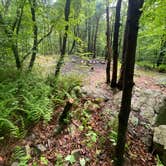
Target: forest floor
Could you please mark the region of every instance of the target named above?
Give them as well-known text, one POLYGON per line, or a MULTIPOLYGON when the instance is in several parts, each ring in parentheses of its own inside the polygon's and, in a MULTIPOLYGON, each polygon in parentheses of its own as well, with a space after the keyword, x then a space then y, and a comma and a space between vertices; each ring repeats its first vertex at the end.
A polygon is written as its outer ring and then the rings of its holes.
MULTIPOLYGON (((60 134, 56 135, 55 132, 57 125, 59 114, 63 111, 62 107, 55 109, 52 120, 47 124, 41 122, 34 126, 28 136, 24 139, 17 142, 13 143, 7 147, 3 147, 3 153, 9 162, 11 159, 11 152, 8 148, 12 149, 17 145, 26 149, 26 152, 31 154, 31 159, 30 157, 28 166, 34 165, 63 166, 70 165, 77 166, 79 165, 84 166, 85 164, 91 166, 111 166, 114 158, 115 144, 117 137, 117 118, 113 112, 119 113, 119 105, 114 102, 114 96, 119 90, 112 90, 109 86, 105 84, 105 66, 104 61, 100 60, 88 61, 73 56, 71 60, 67 60, 62 70, 63 74, 72 74, 82 76, 84 81, 84 91, 86 91, 85 95, 78 100, 80 101, 73 105, 72 114, 72 119, 70 123, 60 134)), ((141 135, 137 136, 131 132, 132 130, 136 133, 140 133, 144 134, 145 128, 139 124, 136 128, 131 124, 129 124, 129 131, 127 135, 127 140, 125 156, 126 158, 126 166, 156 166, 156 158, 150 153, 148 148, 140 139, 141 135)), ((152 89, 160 91, 166 95, 166 88, 165 84, 166 80, 166 75, 153 72, 146 71, 136 68, 135 77, 135 84, 140 88, 152 89)), ((43 62, 43 67, 48 65, 48 70, 43 71, 47 76, 55 68, 55 62, 52 58, 43 58, 38 60, 43 62)), ((16 160, 15 164, 17 164, 16 160)))

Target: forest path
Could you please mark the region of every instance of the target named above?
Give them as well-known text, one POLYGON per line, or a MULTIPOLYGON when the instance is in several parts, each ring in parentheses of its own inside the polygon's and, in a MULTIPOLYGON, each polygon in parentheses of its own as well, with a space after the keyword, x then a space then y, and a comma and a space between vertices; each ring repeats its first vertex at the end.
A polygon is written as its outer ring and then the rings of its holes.
MULTIPOLYGON (((38 123, 32 130, 30 134, 21 144, 23 147, 28 146, 33 152, 36 148, 48 160, 49 166, 55 165, 55 163, 64 161, 66 157, 71 154, 75 154, 79 158, 86 161, 88 166, 112 166, 112 162, 114 150, 113 144, 116 140, 117 118, 120 107, 121 92, 117 90, 112 90, 105 82, 105 70, 106 64, 104 64, 102 60, 87 61, 74 56, 71 58, 67 58, 62 69, 62 74, 72 74, 83 77, 84 85, 82 88, 82 93, 85 93, 84 97, 80 99, 79 105, 71 111, 73 114, 71 122, 68 127, 59 134, 55 136, 55 129, 57 128, 58 116, 63 110, 63 108, 56 109, 54 113, 55 114, 49 124, 46 124, 42 122, 38 123), (58 155, 61 156, 58 160, 58 155)), ((148 138, 151 133, 151 129, 147 128, 148 124, 138 113, 133 112, 134 118, 129 120, 129 130, 127 136, 127 149, 125 155, 127 160, 126 162, 126 166, 154 166, 156 163, 154 156, 148 152, 148 148, 141 138, 148 138)), ((153 89, 165 94, 166 90, 164 85, 158 84, 159 78, 163 81, 165 77, 164 73, 160 78, 158 73, 151 73, 136 69, 135 80, 136 88, 139 87, 138 90, 145 89, 153 89)), ((49 70, 44 72, 48 74, 54 72, 55 66, 53 58, 47 58, 47 60, 42 59, 43 63, 43 68, 49 68, 49 70)), ((30 161, 37 161, 37 163, 41 163, 40 159, 35 154, 30 161)), ((80 165, 79 160, 71 165, 76 166, 80 165)))
MULTIPOLYGON (((63 68, 63 73, 65 73, 69 74, 74 73, 80 75, 82 75, 84 78, 86 86, 88 85, 91 88, 98 88, 103 86, 105 87, 106 76, 105 72, 106 74, 105 68, 106 70, 106 64, 104 64, 104 60, 95 60, 97 59, 89 60, 83 60, 80 58, 76 56, 72 56, 71 61, 68 57, 68 59, 63 68)), ((156 90, 161 91, 166 94, 166 73, 160 73, 153 71, 147 71, 143 69, 140 69, 136 64, 134 79, 134 81, 137 87, 153 90, 156 90)))

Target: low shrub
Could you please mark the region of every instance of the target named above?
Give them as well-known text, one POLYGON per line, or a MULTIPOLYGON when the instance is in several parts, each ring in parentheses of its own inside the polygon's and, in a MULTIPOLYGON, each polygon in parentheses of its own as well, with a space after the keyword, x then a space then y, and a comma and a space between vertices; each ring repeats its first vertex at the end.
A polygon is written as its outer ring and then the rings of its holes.
POLYGON ((43 79, 33 75, 34 74, 28 73, 15 73, 15 77, 10 77, 12 78, 7 77, 4 80, 0 82, 0 137, 7 137, 9 136, 20 137, 25 135, 27 127, 37 122, 42 119, 46 121, 49 121, 51 117, 52 109, 52 105, 51 101, 49 97, 51 90, 50 86, 47 85, 43 79))

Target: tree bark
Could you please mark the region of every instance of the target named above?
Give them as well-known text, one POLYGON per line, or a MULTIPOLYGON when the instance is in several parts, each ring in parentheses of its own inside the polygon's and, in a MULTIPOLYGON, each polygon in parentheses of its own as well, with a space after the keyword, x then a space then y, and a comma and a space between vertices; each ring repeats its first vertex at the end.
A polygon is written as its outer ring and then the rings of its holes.
POLYGON ((32 54, 29 66, 30 71, 32 69, 36 58, 36 56, 38 49, 38 29, 36 21, 36 13, 35 9, 36 11, 36 7, 37 3, 36 5, 36 0, 29 0, 31 11, 32 18, 33 24, 33 39, 34 37, 33 42, 32 54))
POLYGON ((122 0, 118 0, 116 8, 116 12, 115 21, 114 29, 113 44, 113 65, 112 74, 111 87, 114 88, 117 86, 117 78, 118 62, 118 58, 119 54, 118 50, 119 34, 120 22, 120 18, 121 4, 122 0))
POLYGON ((89 52, 91 52, 91 18, 88 18, 87 25, 88 30, 87 28, 88 41, 87 50, 89 52))
POLYGON ((55 73, 55 77, 58 77, 60 72, 60 70, 64 60, 66 50, 67 36, 67 32, 69 28, 68 22, 69 22, 70 7, 71 0, 70 2, 70 0, 66 0, 65 11, 65 20, 67 23, 67 25, 65 27, 65 32, 63 38, 63 43, 61 51, 61 54, 58 62, 56 68, 55 73))
POLYGON ((107 25, 106 36, 107 42, 107 46, 106 50, 107 49, 106 53, 107 55, 106 54, 107 59, 106 74, 106 83, 109 84, 110 82, 110 72, 111 58, 111 47, 110 32, 110 26, 109 11, 109 1, 107 0, 106 3, 107 1, 106 12, 106 21, 107 25))
POLYGON ((94 54, 93 52, 93 58, 96 58, 96 46, 97 40, 98 30, 99 26, 100 16, 97 16, 96 19, 96 26, 94 38, 94 46, 93 50, 94 54))
POLYGON ((127 19, 125 35, 126 39, 126 48, 125 52, 124 57, 125 62, 124 69, 123 92, 122 97, 121 107, 119 115, 119 119, 118 136, 116 150, 116 156, 115 165, 118 166, 123 166, 124 162, 124 157, 123 157, 125 149, 126 135, 127 128, 128 124, 128 120, 131 109, 131 101, 132 95, 133 79, 134 73, 135 57, 138 31, 139 19, 141 15, 141 11, 139 10, 143 7, 144 0, 129 0, 128 12, 127 19))

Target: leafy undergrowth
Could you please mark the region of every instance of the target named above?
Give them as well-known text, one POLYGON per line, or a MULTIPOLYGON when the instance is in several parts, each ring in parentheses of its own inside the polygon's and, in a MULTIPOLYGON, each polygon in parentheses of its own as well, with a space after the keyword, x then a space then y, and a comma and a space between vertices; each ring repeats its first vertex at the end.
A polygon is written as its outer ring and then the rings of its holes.
MULTIPOLYGON (((54 112, 53 116, 51 120, 48 124, 43 121, 39 123, 34 127, 26 138, 19 143, 10 145, 10 149, 13 151, 6 153, 6 161, 9 165, 14 161, 20 162, 20 165, 31 165, 35 166, 41 165, 56 166, 71 165, 76 166, 78 165, 85 166, 83 165, 96 166, 100 165, 105 166, 109 166, 113 165, 114 154, 116 141, 117 137, 117 123, 108 123, 107 115, 102 111, 103 106, 104 102, 92 98, 82 97, 82 98, 74 100, 73 106, 68 117, 68 124, 58 135, 56 131, 58 124, 58 118, 63 109, 62 107, 58 107, 54 112)), ((126 152, 125 154, 126 158, 126 163, 128 166, 132 165, 139 166, 150 166, 155 165, 155 160, 153 156, 149 153, 144 145, 141 141, 130 134, 129 133, 127 137, 126 152)))
MULTIPOLYGON (((5 140, 3 135, 0 152, 0 164, 6 165, 10 165, 14 162, 20 166, 32 165, 35 166, 45 165, 52 166, 78 165, 85 166, 83 165, 96 166, 109 166, 113 165, 114 155, 117 136, 117 119, 114 121, 112 117, 107 115, 104 108, 110 108, 115 111, 120 109, 114 109, 114 105, 109 104, 105 101, 87 96, 80 93, 81 78, 75 75, 62 77, 56 80, 52 77, 48 78, 48 80, 43 82, 41 79, 35 79, 33 76, 31 81, 24 81, 29 79, 26 74, 25 80, 22 81, 21 85, 25 86, 32 89, 27 89, 27 91, 35 90, 30 83, 32 81, 33 84, 40 84, 39 88, 44 85, 44 86, 49 87, 49 95, 47 96, 54 111, 47 112, 48 104, 42 117, 41 115, 40 121, 31 123, 32 128, 26 129, 29 135, 24 134, 25 138, 16 141, 12 139, 5 140), (63 110, 66 103, 69 99, 73 99, 73 106, 69 113, 67 120, 66 118, 67 125, 58 134, 58 125, 59 117, 63 110), (42 120, 49 113, 51 112, 51 121, 42 120)), ((125 155, 127 166, 152 166, 157 164, 153 155, 147 151, 147 147, 140 140, 140 138, 133 133, 142 133, 144 132, 141 126, 133 127, 129 125, 130 129, 127 135, 127 139, 125 155)), ((104 66, 97 65, 94 69, 93 73, 90 78, 90 80, 88 75, 86 82, 89 86, 91 88, 99 87, 110 93, 110 101, 112 100, 113 92, 108 90, 109 89, 104 83, 104 87, 100 86, 101 80, 104 80, 104 66)), ((2 86, 10 86, 10 81, 8 81, 2 86)), ((43 91, 38 94, 32 93, 36 97, 44 93, 43 91)), ((18 99, 18 95, 14 95, 16 102, 18 99)), ((9 94, 8 91, 4 90, 5 93, 9 94)), ((43 103, 39 101, 42 108, 43 103)), ((36 102, 30 100, 32 104, 36 102)), ((136 81, 136 84, 139 80, 139 77, 136 81)), ((15 125, 15 119, 12 119, 14 123, 15 125)), ((157 89, 161 87, 153 87, 157 89)), ((25 117, 25 122, 28 120, 25 117)), ((10 135, 10 132, 5 132, 10 135)), ((113 110, 106 110, 110 112, 113 110)), ((20 121, 19 117, 16 118, 20 121)), ((25 94, 22 91, 21 94, 25 94)))
POLYGON ((0 82, 0 90, 1 88, 0 95, 0 130, 0 136, 1 140, 6 139, 10 137, 21 138, 19 137, 24 137, 26 134, 26 129, 30 127, 32 123, 37 123, 38 121, 42 119, 48 122, 51 118, 52 109, 51 111, 52 104, 49 98, 49 96, 51 91, 50 86, 46 85, 46 83, 40 78, 29 73, 15 73, 15 76, 9 78, 9 77, 0 82))

